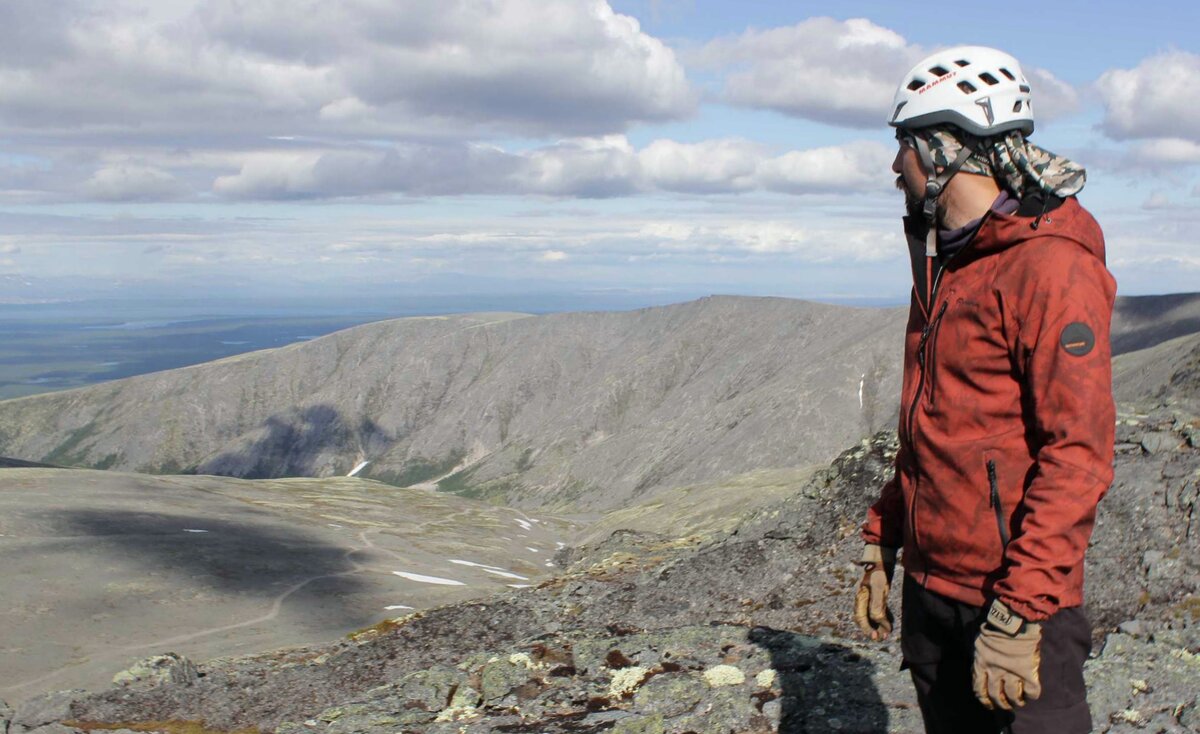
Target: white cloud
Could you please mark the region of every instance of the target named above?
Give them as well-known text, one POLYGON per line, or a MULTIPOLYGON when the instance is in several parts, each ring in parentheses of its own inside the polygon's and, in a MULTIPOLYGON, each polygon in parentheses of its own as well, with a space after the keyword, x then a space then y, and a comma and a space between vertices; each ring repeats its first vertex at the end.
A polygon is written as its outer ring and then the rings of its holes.
MULTIPOLYGON (((862 18, 843 21, 818 16, 787 27, 747 31, 740 36, 714 40, 695 55, 696 64, 726 70, 723 98, 738 105, 775 110, 787 115, 843 126, 873 128, 885 126, 890 104, 902 74, 931 50, 908 42, 901 34, 862 18)), ((1037 118, 1043 121, 1059 118, 1077 111, 1081 105, 1078 91, 1046 70, 1026 67, 1026 75, 1031 81, 1037 118)))
POLYGON ((887 230, 862 227, 811 227, 787 221, 743 221, 709 224, 692 224, 676 221, 660 221, 644 224, 639 231, 640 238, 662 251, 677 253, 690 252, 766 255, 786 255, 809 263, 848 262, 880 262, 896 258, 903 250, 893 226, 887 230))
POLYGON ((114 165, 99 170, 83 185, 87 195, 94 199, 108 201, 161 200, 177 197, 183 192, 179 182, 172 174, 154 167, 135 165, 114 165))
POLYGON ((9 255, 20 254, 21 250, 21 246, 11 243, 0 243, 0 255, 9 255))
POLYGON ((791 193, 803 193, 821 191, 844 191, 861 190, 888 185, 894 177, 889 169, 895 152, 880 143, 862 141, 845 145, 790 152, 778 158, 766 161, 760 166, 759 178, 764 188, 791 193))
POLYGON ((1079 111, 1081 104, 1080 94, 1072 85, 1058 78, 1047 70, 1035 67, 1022 67, 1026 77, 1030 83, 1035 121, 1039 123, 1064 117, 1079 111))
POLYGON ((1155 210, 1166 209, 1171 207, 1172 203, 1168 195, 1162 191, 1153 191, 1142 204, 1142 209, 1155 210))
POLYGON ((602 138, 568 140, 547 148, 534 151, 527 156, 517 179, 518 186, 528 192, 589 197, 606 197, 633 193, 637 189, 639 175, 637 159, 633 148, 623 136, 609 136, 602 138))
POLYGON ((792 26, 763 30, 750 30, 739 36, 712 41, 697 56, 697 63, 731 69, 724 83, 724 98, 735 104, 776 110, 792 116, 857 127, 878 127, 885 124, 887 111, 900 75, 923 56, 922 48, 907 43, 901 35, 862 18, 843 21, 820 17, 806 20, 792 26))
POLYGON ((638 153, 638 160, 646 178, 663 190, 690 193, 745 191, 756 187, 755 176, 765 153, 763 146, 748 141, 727 139, 684 144, 669 140, 657 140, 638 153))
POLYGON ((658 139, 639 152, 623 135, 594 138, 575 138, 520 153, 510 153, 493 146, 456 143, 325 150, 259 152, 246 155, 238 173, 217 177, 212 190, 227 198, 252 199, 334 198, 399 194, 422 196, 487 194, 500 195, 540 194, 561 197, 604 198, 654 192, 722 194, 760 190, 799 194, 881 190, 889 188, 891 152, 879 143, 863 141, 773 156, 767 148, 744 140, 713 140, 687 144, 658 139))
POLYGON ((516 169, 518 159, 493 147, 463 144, 414 145, 403 144, 388 148, 359 148, 349 149, 257 152, 247 156, 238 173, 217 177, 212 189, 221 196, 240 199, 283 199, 352 197, 396 193, 419 195, 452 195, 504 192, 507 187, 505 181, 516 169))
POLYGON ((1194 94, 1195 80, 1200 77, 1200 54, 1183 51, 1170 51, 1146 59, 1133 69, 1115 69, 1104 73, 1095 84, 1106 107, 1104 130, 1114 139, 1149 138, 1173 138, 1200 142, 1200 106, 1195 103, 1194 94))
POLYGON ((1141 141, 1134 146, 1130 156, 1131 160, 1146 163, 1154 163, 1168 165, 1177 165, 1200 164, 1200 143, 1180 138, 1159 138, 1141 141))
POLYGON ((694 109, 695 96, 673 51, 642 31, 635 19, 615 13, 605 0, 442 0, 433 4, 424 0, 318 2, 314 0, 203 0, 171 13, 172 23, 127 3, 104 0, 5 0, 0 23, 0 130, 43 134, 119 136, 129 140, 157 133, 232 138, 301 133, 342 136, 408 134, 462 137, 488 132, 531 134, 591 134, 617 132, 636 122, 677 119, 694 109))
POLYGON ((547 262, 557 262, 565 260, 569 256, 565 252, 558 250, 549 250, 542 253, 541 254, 538 259, 547 262))

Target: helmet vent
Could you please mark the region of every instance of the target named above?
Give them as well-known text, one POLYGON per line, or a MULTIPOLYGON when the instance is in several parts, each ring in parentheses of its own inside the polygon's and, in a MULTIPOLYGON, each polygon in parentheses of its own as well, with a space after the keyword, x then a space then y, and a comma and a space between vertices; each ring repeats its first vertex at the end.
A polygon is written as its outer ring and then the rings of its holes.
POLYGON ((966 60, 962 59, 961 59, 954 62, 958 67, 963 67, 968 66, 970 62, 966 60))
POLYGON ((907 85, 907 89, 911 91, 915 91, 921 88, 925 84, 919 79, 915 79, 907 85))
POLYGON ((1014 104, 1012 110, 1015 114, 1016 113, 1020 112, 1022 107, 1022 100, 1017 100, 1014 104))
POLYGON ((979 79, 990 86, 993 86, 999 84, 999 82, 990 72, 985 72, 979 75, 979 79))
POLYGON ((1023 93, 1030 93, 1030 88, 1028 85, 1022 84, 1023 85, 1019 85, 1019 91, 1023 93))
POLYGON ((936 77, 944 76, 950 72, 943 67, 939 65, 930 68, 928 72, 932 74, 936 77))
POLYGON ((963 81, 957 84, 958 88, 966 94, 971 94, 977 91, 977 88, 968 81, 963 81))
POLYGON ((998 70, 1009 80, 1012 81, 1016 80, 1014 76, 1008 69, 1002 67, 998 70))

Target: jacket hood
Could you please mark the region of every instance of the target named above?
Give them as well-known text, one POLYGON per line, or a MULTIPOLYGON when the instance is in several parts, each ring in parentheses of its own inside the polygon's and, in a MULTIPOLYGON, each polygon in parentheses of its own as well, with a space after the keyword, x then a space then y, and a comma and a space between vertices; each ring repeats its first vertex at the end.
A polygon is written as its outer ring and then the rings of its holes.
MULTIPOLYGON (((954 270, 978 259, 999 253, 1039 238, 1048 237, 1075 242, 1104 264, 1105 252, 1103 236, 1098 224, 1073 196, 1062 199, 1051 196, 1043 199, 1039 192, 1023 198, 1017 212, 1008 215, 992 209, 986 213, 974 237, 946 264, 949 269, 954 270)), ((911 215, 904 218, 904 226, 912 268, 914 296, 927 317, 941 264, 925 256, 925 228, 920 218, 911 215)))
POLYGON ((1071 240, 1083 247, 1102 262, 1106 261, 1103 237, 1099 225, 1073 196, 1062 200, 1058 207, 1046 207, 1043 214, 1043 199, 1023 201, 1021 207, 1015 214, 1005 214, 995 211, 989 211, 972 241, 968 246, 973 256, 985 256, 1020 245, 1025 242, 1042 237, 1052 237, 1071 240))

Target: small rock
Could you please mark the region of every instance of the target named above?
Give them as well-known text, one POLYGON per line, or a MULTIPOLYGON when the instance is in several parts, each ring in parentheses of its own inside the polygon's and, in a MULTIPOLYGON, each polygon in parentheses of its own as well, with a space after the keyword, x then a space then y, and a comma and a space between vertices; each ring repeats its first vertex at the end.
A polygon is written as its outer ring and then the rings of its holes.
MULTIPOLYGON (((654 715, 625 718, 616 722, 610 730, 613 734, 664 734, 664 720, 661 714, 654 715)), ((590 716, 584 721, 591 721, 590 716)))
POLYGON ((762 708, 762 712, 773 725, 777 726, 780 721, 782 714, 782 701, 778 698, 765 703, 762 708))
POLYGON ((196 666, 188 659, 175 653, 169 653, 145 658, 129 668, 116 674, 113 678, 113 684, 117 686, 142 690, 147 690, 170 684, 190 685, 200 678, 196 666))
POLYGON ((1178 717, 1180 724, 1193 731, 1200 730, 1200 699, 1196 699, 1189 705, 1185 707, 1178 717))
POLYGON ((70 718, 71 705, 74 700, 86 694, 85 690, 74 689, 48 693, 25 701, 16 708, 11 717, 11 724, 28 729, 34 729, 70 718))
POLYGON ((1146 627, 1145 623, 1139 620, 1129 620, 1118 625, 1118 631, 1124 634, 1137 638, 1146 636, 1146 627))
POLYGON ((1192 427, 1188 427, 1182 432, 1190 448, 1200 448, 1200 428, 1192 427))
POLYGON ((458 682, 458 676, 453 669, 442 666, 436 666, 431 668, 406 675, 393 685, 382 687, 379 698, 399 697, 405 702, 405 708, 422 708, 427 711, 436 712, 442 710, 447 704, 458 682))
POLYGON ((1151 432, 1143 435, 1141 439, 1140 443, 1144 451, 1149 454, 1156 454, 1174 450, 1179 448, 1180 442, 1179 437, 1169 432, 1151 432))
POLYGON ((496 659, 485 666, 481 674, 481 683, 482 695, 485 702, 497 702, 514 689, 528 681, 532 676, 532 670, 519 658, 516 663, 506 659, 502 660, 496 659))
POLYGON ((636 691, 633 703, 633 710, 640 714, 660 714, 669 718, 680 716, 690 711, 709 695, 709 688, 702 679, 691 673, 657 675, 636 691))

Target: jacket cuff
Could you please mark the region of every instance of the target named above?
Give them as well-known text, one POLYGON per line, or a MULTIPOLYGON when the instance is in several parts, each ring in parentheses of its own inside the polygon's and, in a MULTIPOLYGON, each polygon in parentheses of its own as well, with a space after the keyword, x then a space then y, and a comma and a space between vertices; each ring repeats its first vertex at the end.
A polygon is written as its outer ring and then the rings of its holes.
POLYGON ((896 548, 888 548, 875 544, 867 544, 864 548, 860 563, 864 564, 883 565, 894 565, 896 560, 897 552, 896 548))
POLYGON ((998 599, 1013 612, 1028 622, 1041 622, 1046 620, 1053 612, 1048 613, 1040 611, 1029 605, 1007 597, 1001 596, 998 599))

